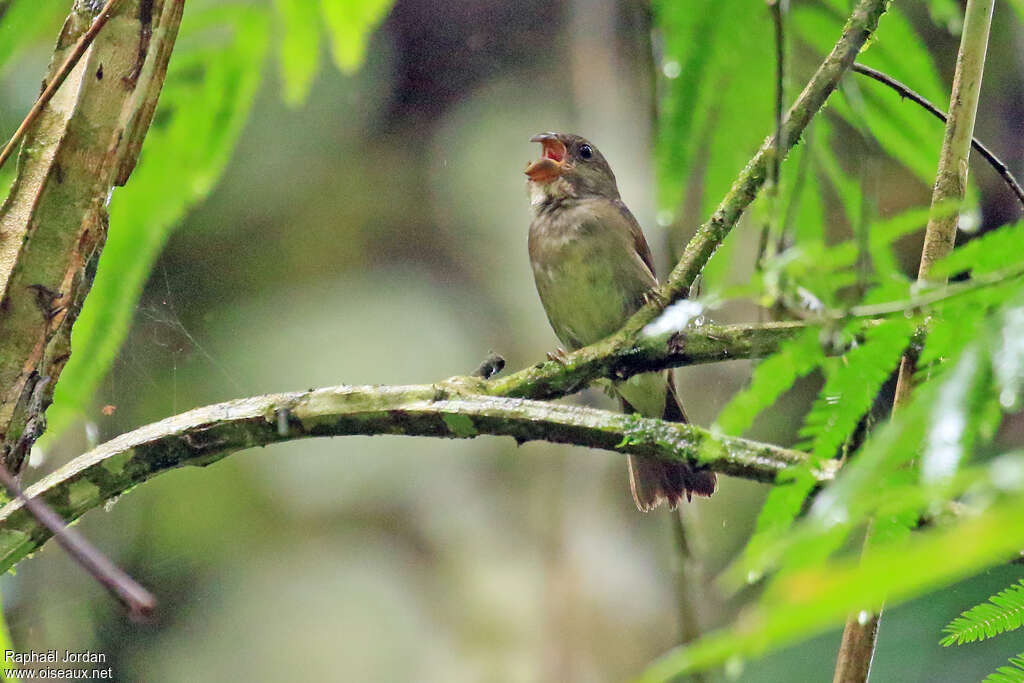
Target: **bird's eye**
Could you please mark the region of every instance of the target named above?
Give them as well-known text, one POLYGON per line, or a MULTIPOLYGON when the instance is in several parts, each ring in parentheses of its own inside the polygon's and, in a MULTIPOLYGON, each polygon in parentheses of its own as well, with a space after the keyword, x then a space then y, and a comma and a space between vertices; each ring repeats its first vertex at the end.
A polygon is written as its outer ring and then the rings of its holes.
POLYGON ((589 145, 583 144, 579 149, 579 155, 582 159, 587 160, 591 159, 593 156, 593 148, 589 145))

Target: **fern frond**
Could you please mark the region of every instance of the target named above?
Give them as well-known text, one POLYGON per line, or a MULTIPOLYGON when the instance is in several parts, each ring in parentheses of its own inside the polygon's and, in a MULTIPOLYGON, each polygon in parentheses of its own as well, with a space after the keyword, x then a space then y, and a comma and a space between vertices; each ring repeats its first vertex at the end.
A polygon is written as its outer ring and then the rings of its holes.
POLYGON ((825 384, 806 418, 800 435, 808 440, 805 445, 817 459, 834 457, 839 447, 855 429, 858 423, 870 408, 882 385, 899 363, 899 358, 914 331, 914 322, 901 316, 890 319, 868 332, 864 343, 850 351, 833 364, 825 384))
POLYGON ((985 602, 965 611, 958 617, 949 623, 943 630, 948 635, 940 642, 944 646, 980 641, 1021 627, 1024 619, 1024 579, 991 597, 985 602))
POLYGON ((1024 683, 1024 652, 1009 659, 1011 666, 1003 666, 998 668, 997 671, 990 674, 985 678, 983 683, 1024 683))
POLYGON ((961 272, 969 271, 976 274, 994 272, 1010 268, 1024 262, 1024 252, 1019 248, 1024 238, 1024 220, 1015 224, 1006 225, 969 241, 964 245, 956 249, 934 267, 932 273, 934 277, 949 277, 961 272))
POLYGON ((964 293, 950 299, 933 309, 925 344, 918 360, 918 369, 930 376, 935 377, 940 364, 957 357, 975 337, 975 331, 995 312, 1006 309, 1009 301, 1021 291, 1021 283, 1014 279, 1001 284, 964 293))
POLYGON ((760 412, 776 401, 779 396, 790 388, 798 377, 808 374, 822 363, 825 357, 819 339, 819 329, 811 328, 783 344, 778 351, 756 367, 749 386, 735 395, 723 409, 716 420, 716 427, 725 433, 739 435, 746 431, 760 412))

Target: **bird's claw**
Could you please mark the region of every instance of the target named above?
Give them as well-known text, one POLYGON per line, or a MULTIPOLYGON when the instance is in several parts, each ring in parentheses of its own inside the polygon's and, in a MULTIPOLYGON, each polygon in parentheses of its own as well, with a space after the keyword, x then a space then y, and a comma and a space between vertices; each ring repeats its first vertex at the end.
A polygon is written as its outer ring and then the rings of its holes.
POLYGON ((668 302, 657 290, 651 289, 643 294, 643 301, 645 305, 649 305, 653 304, 664 309, 668 302))

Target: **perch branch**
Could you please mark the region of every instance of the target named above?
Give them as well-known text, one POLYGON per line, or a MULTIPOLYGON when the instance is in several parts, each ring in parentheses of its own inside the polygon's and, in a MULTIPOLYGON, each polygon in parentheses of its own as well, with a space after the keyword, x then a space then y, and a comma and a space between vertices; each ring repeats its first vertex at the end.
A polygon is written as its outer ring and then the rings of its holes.
MULTIPOLYGON (((480 395, 466 391, 480 381, 461 377, 443 384, 406 386, 333 387, 305 392, 260 396, 199 408, 124 434, 79 457, 24 491, 27 497, 40 497, 68 522, 161 472, 188 465, 206 466, 235 451, 279 442, 318 436, 395 434, 449 438, 471 438, 481 435, 511 436, 520 442, 536 440, 576 444, 623 453, 653 455, 661 458, 698 460, 716 472, 767 482, 773 481, 780 470, 805 460, 804 453, 732 437, 716 436, 698 427, 582 407, 480 395)), ((21 498, 0 509, 0 572, 5 570, 49 539, 50 532, 26 511, 21 498)), ((816 473, 822 482, 832 479, 835 470, 829 465, 816 473)))
MULTIPOLYGON (((582 427, 514 420, 477 415, 470 409, 484 405, 505 405, 500 396, 543 398, 571 393, 600 376, 613 377, 669 365, 750 357, 768 352, 801 329, 803 323, 772 323, 759 329, 702 327, 699 334, 678 333, 665 340, 644 338, 640 331, 674 300, 684 296, 695 277, 762 187, 775 142, 771 136, 743 171, 710 220, 698 230, 659 296, 633 316, 617 335, 569 355, 565 363, 543 363, 505 378, 488 382, 468 380, 478 391, 492 396, 463 397, 468 414, 448 419, 464 426, 467 419, 476 432, 511 435, 520 438, 541 438, 529 430, 538 428, 548 440, 577 442, 615 450, 639 447, 616 440, 623 435, 582 427), (728 343, 721 343, 720 335, 733 334, 728 343), (656 363, 651 357, 660 354, 664 361, 656 363)), ((435 412, 413 418, 407 409, 384 408, 357 418, 335 416, 333 432, 329 428, 330 419, 311 429, 303 422, 293 424, 300 399, 321 396, 323 392, 243 400, 218 406, 219 416, 209 415, 202 409, 136 430, 98 448, 30 488, 28 496, 41 495, 69 520, 157 472, 185 464, 208 464, 231 450, 283 440, 301 432, 302 436, 332 433, 396 433, 453 436, 433 400, 428 403, 435 412), (275 398, 288 405, 274 406, 275 398)), ((835 46, 791 108, 784 121, 781 150, 788 153, 850 65, 884 12, 886 0, 860 0, 835 46)), ((48 534, 14 501, 0 512, 0 566, 9 566, 46 540, 48 534)), ((586 415, 586 409, 521 402, 516 407, 569 414, 586 415)), ((754 473, 738 464, 714 459, 707 464, 727 474, 754 473)), ((705 443, 725 443, 694 427, 682 425, 664 429, 687 430, 691 438, 701 434, 705 443)), ((772 478, 785 459, 761 471, 772 478)), ((609 413, 606 419, 616 421, 637 419, 609 413)))
POLYGON ((781 343, 793 337, 806 328, 808 322, 773 322, 753 325, 704 325, 666 337, 639 335, 634 343, 629 337, 620 334, 576 351, 559 360, 540 363, 505 377, 493 380, 486 387, 485 392, 492 395, 537 399, 553 398, 577 392, 599 378, 625 379, 634 374, 680 366, 719 362, 727 360, 761 358, 774 352, 781 343))

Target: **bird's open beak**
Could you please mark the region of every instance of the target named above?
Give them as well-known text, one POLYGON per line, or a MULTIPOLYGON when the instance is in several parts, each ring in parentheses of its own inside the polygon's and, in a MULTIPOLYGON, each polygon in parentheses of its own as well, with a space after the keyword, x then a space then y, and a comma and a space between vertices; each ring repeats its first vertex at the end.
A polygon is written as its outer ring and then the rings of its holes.
POLYGON ((531 164, 526 168, 525 173, 532 182, 549 182, 560 176, 566 169, 567 148, 554 133, 542 133, 531 138, 531 142, 537 142, 543 146, 541 158, 531 164))

